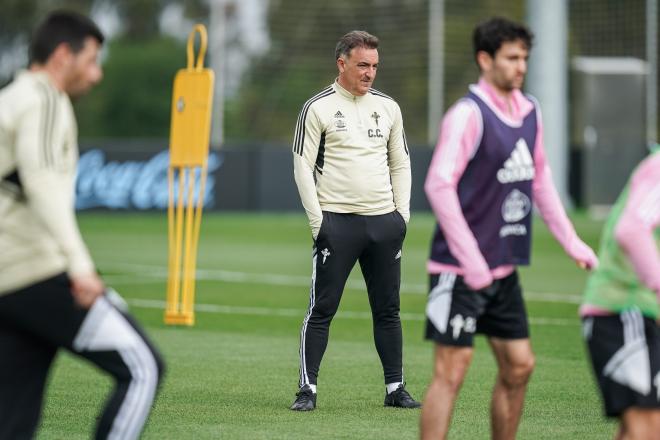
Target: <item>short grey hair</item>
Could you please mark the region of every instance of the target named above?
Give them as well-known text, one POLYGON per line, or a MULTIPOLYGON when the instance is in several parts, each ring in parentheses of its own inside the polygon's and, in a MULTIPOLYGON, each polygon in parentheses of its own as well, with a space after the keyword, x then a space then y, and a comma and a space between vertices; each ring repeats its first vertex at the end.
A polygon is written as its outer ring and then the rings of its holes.
POLYGON ((344 35, 337 43, 335 51, 335 59, 337 59, 344 55, 348 57, 352 48, 359 47, 371 49, 378 49, 379 39, 375 36, 365 31, 355 30, 344 35))

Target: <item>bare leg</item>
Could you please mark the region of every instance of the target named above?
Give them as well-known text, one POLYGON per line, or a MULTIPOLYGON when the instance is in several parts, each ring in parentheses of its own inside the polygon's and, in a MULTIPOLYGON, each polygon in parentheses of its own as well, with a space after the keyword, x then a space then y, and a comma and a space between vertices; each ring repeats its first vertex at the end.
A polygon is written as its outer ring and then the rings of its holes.
POLYGON ((442 439, 446 438, 455 401, 471 361, 473 353, 473 347, 458 347, 436 344, 434 375, 431 383, 428 388, 422 407, 421 423, 421 439, 442 439))
POLYGON ((522 339, 508 340, 491 337, 489 341, 498 365, 498 372, 491 403, 491 414, 492 436, 493 440, 511 440, 515 439, 522 411, 527 384, 533 370, 535 361, 529 339, 522 339))
POLYGON ((660 410, 654 409, 645 409, 633 407, 626 410, 621 418, 621 423, 617 435, 616 440, 660 440, 660 410))

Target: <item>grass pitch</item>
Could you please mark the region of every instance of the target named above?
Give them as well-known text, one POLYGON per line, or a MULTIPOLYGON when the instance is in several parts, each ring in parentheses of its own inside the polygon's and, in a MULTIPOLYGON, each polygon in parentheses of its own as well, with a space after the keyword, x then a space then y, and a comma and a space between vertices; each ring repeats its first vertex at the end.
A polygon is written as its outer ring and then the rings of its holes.
MULTIPOLYGON (((197 322, 193 328, 169 327, 163 324, 167 258, 166 219, 163 213, 139 214, 86 213, 79 218, 83 234, 106 281, 127 298, 133 312, 162 351, 169 370, 142 438, 152 439, 417 439, 419 411, 383 408, 384 388, 380 364, 373 342, 368 300, 358 267, 351 276, 338 314, 332 324, 329 344, 320 371, 317 410, 308 414, 289 411, 297 387, 299 330, 307 306, 311 269, 311 239, 304 215, 205 214, 198 257, 197 322)), ((601 439, 613 436, 614 424, 604 420, 582 340, 576 310, 585 277, 553 240, 544 225, 536 221, 532 266, 521 270, 537 364, 529 389, 518 437, 522 439, 601 439)), ((424 267, 434 220, 427 214, 413 214, 404 248, 401 303, 404 338, 404 368, 409 391, 420 400, 432 374, 432 344, 422 340, 427 279, 424 267)), ((60 354, 53 368, 38 439, 82 439, 90 437, 97 413, 112 382, 90 365, 60 354)), ((489 401, 495 373, 494 361, 483 337, 478 337, 474 359, 456 406, 450 437, 465 439, 489 439, 489 401)), ((602 224, 577 216, 576 229, 589 244, 596 245, 602 224)))

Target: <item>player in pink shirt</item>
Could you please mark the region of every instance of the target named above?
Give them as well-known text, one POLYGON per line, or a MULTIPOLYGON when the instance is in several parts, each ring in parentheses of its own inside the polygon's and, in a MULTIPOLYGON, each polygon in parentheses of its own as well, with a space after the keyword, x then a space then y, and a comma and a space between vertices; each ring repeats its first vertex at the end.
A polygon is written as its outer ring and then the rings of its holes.
POLYGON ((482 74, 478 84, 470 86, 468 93, 449 110, 443 119, 440 136, 426 179, 425 191, 438 221, 427 266, 431 285, 427 310, 427 338, 436 342, 434 376, 423 405, 421 424, 421 438, 446 438, 453 406, 472 358, 474 333, 486 334, 498 364, 498 374, 492 397, 492 438, 511 439, 515 437, 523 405, 527 382, 534 367, 534 357, 529 340, 527 316, 515 267, 529 264, 533 201, 551 231, 570 257, 586 270, 595 267, 598 261, 592 250, 579 239, 561 204, 545 157, 541 116, 538 103, 521 92, 533 36, 525 26, 500 18, 493 18, 476 27, 473 34, 475 58, 482 74))
POLYGON ((603 400, 605 414, 609 417, 618 418, 620 423, 616 439, 660 439, 660 330, 657 323, 660 316, 660 153, 658 150, 642 162, 633 173, 628 185, 622 192, 612 210, 604 228, 599 254, 601 263, 588 280, 580 313, 583 320, 583 332, 593 369, 603 400))

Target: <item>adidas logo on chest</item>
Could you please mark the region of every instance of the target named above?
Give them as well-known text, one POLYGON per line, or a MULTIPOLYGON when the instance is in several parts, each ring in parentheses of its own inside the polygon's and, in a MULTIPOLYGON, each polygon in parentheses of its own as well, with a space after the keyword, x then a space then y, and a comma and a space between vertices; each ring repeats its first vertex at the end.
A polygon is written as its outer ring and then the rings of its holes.
POLYGON ((504 163, 497 173, 497 179, 501 184, 532 180, 535 175, 534 163, 527 144, 523 138, 520 138, 517 142, 509 158, 504 163))

